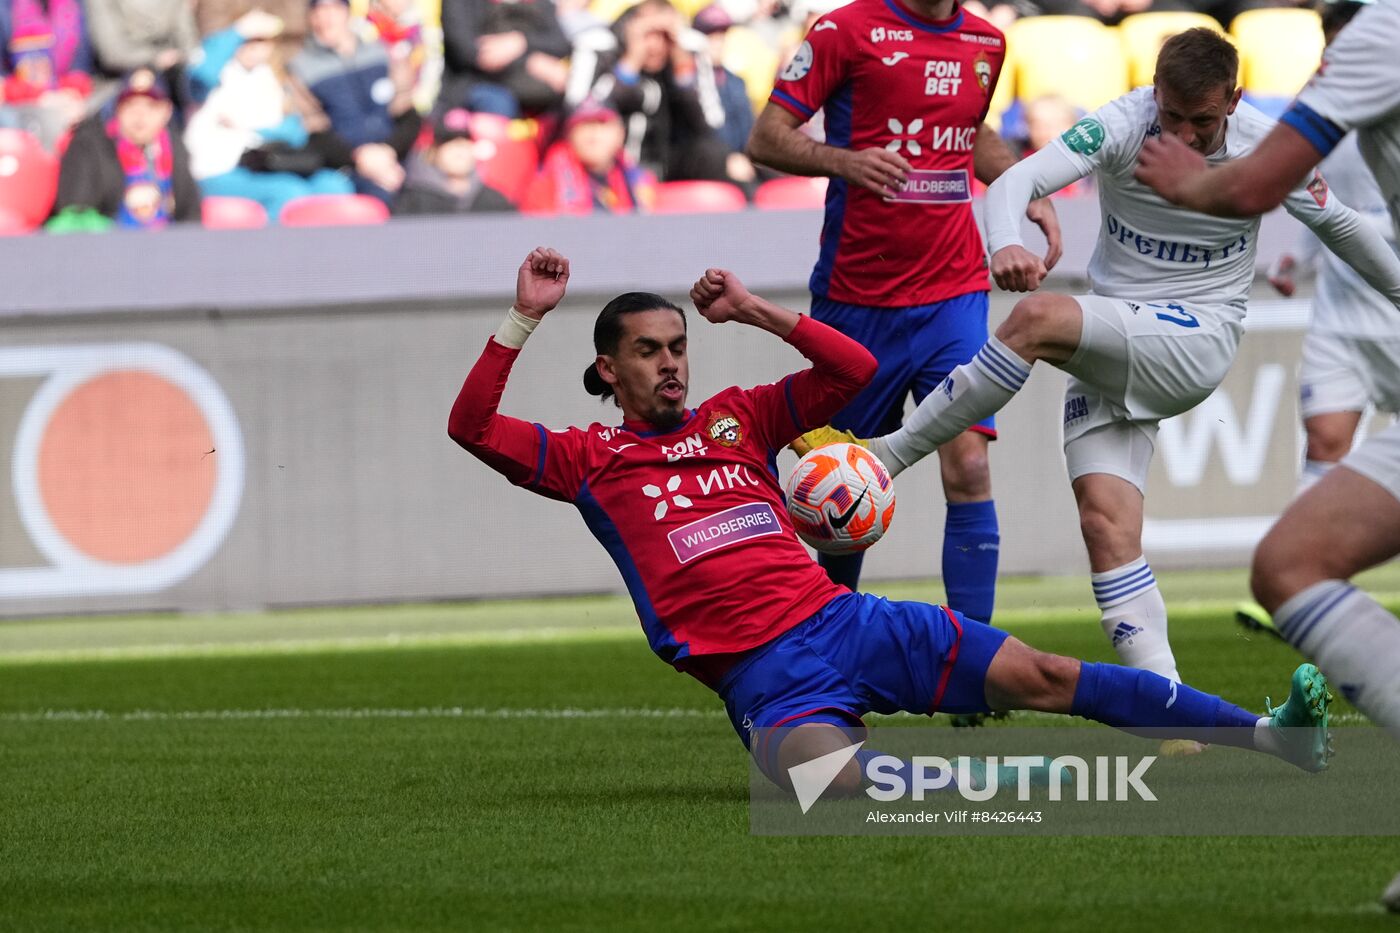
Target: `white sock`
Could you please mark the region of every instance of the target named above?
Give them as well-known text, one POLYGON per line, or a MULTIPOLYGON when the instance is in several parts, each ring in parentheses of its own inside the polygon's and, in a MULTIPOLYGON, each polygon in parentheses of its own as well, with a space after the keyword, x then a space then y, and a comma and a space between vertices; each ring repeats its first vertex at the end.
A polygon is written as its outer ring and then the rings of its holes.
POLYGON ((1301 494, 1320 479, 1335 466, 1337 462, 1306 459, 1299 477, 1295 491, 1295 497, 1301 494))
POLYGON ((1024 384, 1030 374, 1032 364, 1022 359, 996 338, 991 336, 972 360, 959 366, 931 393, 917 407, 900 429, 878 440, 880 447, 871 447, 893 472, 902 471, 960 434, 974 424, 1001 409, 1024 384))
POLYGON ((1093 590, 1102 614, 1101 624, 1124 665, 1153 672, 1179 683, 1180 679, 1167 635, 1168 623, 1166 607, 1152 572, 1144 556, 1110 571, 1091 574, 1093 590))
POLYGON ((1378 725, 1400 740, 1400 621, 1363 592, 1343 581, 1328 579, 1297 593, 1274 613, 1275 624, 1288 641, 1317 664, 1336 689, 1378 725))

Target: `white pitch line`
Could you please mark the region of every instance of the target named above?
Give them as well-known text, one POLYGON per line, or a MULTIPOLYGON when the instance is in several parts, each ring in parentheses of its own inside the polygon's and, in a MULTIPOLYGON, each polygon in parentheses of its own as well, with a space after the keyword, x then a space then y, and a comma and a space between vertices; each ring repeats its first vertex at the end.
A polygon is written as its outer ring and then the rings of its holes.
MULTIPOLYGON (((720 709, 623 707, 619 708, 499 708, 477 707, 421 707, 417 708, 285 708, 205 710, 139 710, 118 712, 103 710, 47 710, 0 713, 0 723, 81 722, 134 722, 401 719, 528 720, 623 719, 632 720, 679 719, 717 719, 725 717, 720 709)), ((1018 710, 1006 724, 989 726, 990 730, 1013 728, 1019 723, 1068 723, 1068 717, 1058 714, 1018 710)), ((916 714, 869 714, 866 718, 872 724, 917 723, 928 721, 916 714)), ((1333 714, 1330 722, 1335 725, 1362 725, 1369 721, 1360 713, 1333 714)))
POLYGON ((177 711, 143 710, 116 712, 101 710, 48 710, 0 714, 0 723, 68 722, 157 722, 180 721, 304 720, 401 719, 462 719, 485 720, 523 719, 557 720, 574 719, 678 719, 723 717, 723 711, 686 708, 558 708, 554 709, 510 708, 423 707, 419 708, 370 708, 181 710, 177 711))

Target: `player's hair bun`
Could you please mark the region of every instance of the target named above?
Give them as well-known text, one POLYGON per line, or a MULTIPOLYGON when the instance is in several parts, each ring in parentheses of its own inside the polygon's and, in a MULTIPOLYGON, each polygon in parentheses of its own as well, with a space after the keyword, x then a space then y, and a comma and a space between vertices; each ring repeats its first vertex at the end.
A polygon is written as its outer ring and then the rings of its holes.
POLYGON ((605 399, 613 395, 613 387, 603 380, 595 362, 589 364, 583 375, 583 381, 585 389, 590 395, 597 396, 605 399))

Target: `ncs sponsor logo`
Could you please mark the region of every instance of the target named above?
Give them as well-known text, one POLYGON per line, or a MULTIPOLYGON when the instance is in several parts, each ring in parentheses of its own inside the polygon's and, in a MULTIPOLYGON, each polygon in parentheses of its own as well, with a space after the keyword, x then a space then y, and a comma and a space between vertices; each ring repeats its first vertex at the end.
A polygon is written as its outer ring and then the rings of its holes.
MULTIPOLYGON (((189 358, 165 346, 148 343, 76 345, 0 349, 0 379, 41 380, 24 407, 12 442, 11 485, 20 528, 41 565, 0 568, 0 599, 159 592, 192 575, 218 551, 237 516, 246 477, 242 433, 232 407, 214 377, 189 358)), ((25 546, 11 536, 10 548, 25 546)))

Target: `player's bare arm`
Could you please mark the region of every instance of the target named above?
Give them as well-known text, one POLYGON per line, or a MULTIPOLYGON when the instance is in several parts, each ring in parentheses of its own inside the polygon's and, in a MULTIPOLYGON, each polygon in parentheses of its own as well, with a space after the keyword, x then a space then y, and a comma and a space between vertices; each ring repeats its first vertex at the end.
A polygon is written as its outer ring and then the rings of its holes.
POLYGON ((900 154, 876 147, 860 150, 839 149, 816 141, 799 130, 804 121, 781 107, 769 103, 760 114, 748 142, 747 153, 752 161, 793 175, 839 177, 883 197, 893 196, 907 181, 910 165, 900 154))
MULTIPOLYGON (((983 184, 991 185, 1017 163, 1017 159, 997 132, 985 121, 977 132, 973 148, 974 174, 983 184)), ((1025 207, 1025 216, 1040 228, 1047 241, 1047 250, 1043 260, 1036 259, 1044 268, 1039 277, 1056 265, 1062 255, 1062 236, 1056 211, 1048 198, 1037 198, 1025 207)), ((1039 284, 1039 279, 1034 286, 1009 290, 1031 290, 1039 284)), ((994 274, 994 278, 1000 287, 1007 288, 994 274)))
POLYGON ((1169 133, 1146 141, 1141 150, 1135 176, 1167 200, 1196 211, 1219 216, 1246 217, 1262 214, 1278 206, 1321 160, 1323 155, 1292 127, 1280 123, 1246 157, 1211 168, 1203 156, 1169 133))
POLYGON ((786 339, 800 321, 800 315, 750 293, 734 273, 711 267, 695 284, 689 295, 699 313, 710 323, 739 322, 755 326, 786 339))

